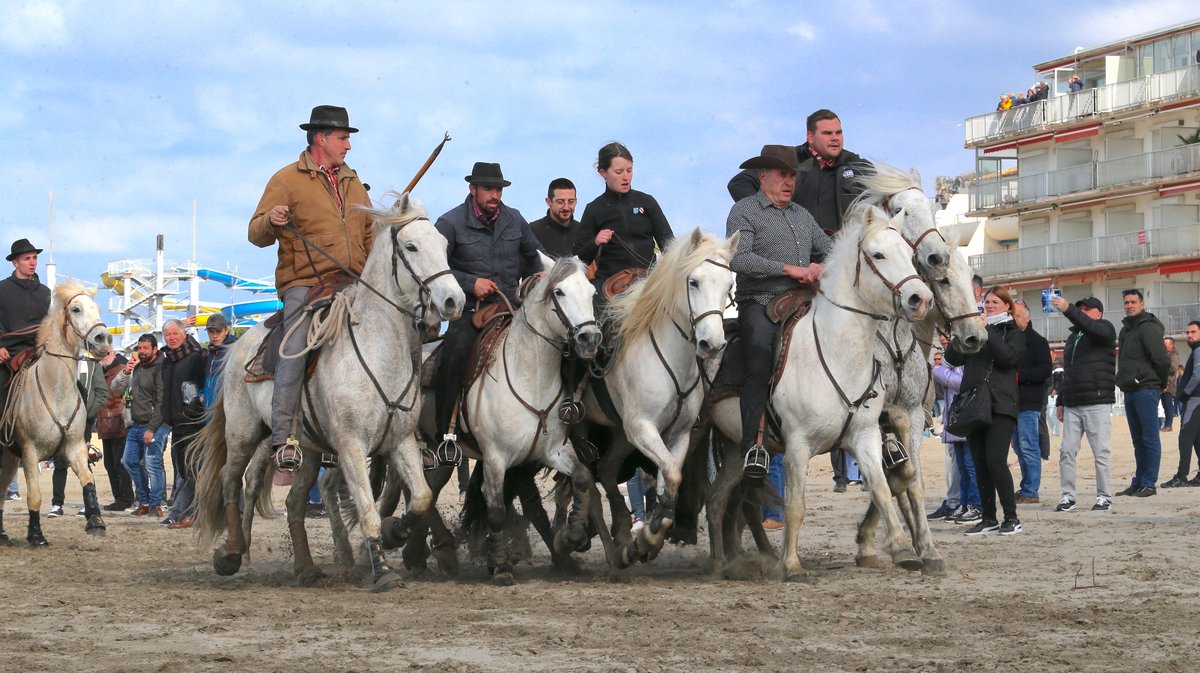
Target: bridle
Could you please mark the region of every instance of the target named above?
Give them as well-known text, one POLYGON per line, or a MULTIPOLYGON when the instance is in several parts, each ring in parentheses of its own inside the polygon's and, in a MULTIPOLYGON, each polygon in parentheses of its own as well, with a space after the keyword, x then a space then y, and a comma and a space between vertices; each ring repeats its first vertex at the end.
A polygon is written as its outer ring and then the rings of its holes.
MULTIPOLYGON (((899 314, 901 307, 902 288, 907 282, 915 280, 921 282, 920 276, 916 272, 894 283, 882 273, 871 257, 863 248, 864 239, 860 237, 858 244, 858 252, 855 269, 853 287, 858 287, 863 260, 868 267, 891 293, 894 307, 899 314)), ((839 308, 869 316, 877 320, 885 321, 891 319, 886 316, 843 305, 833 300, 821 290, 817 290, 839 308)), ((889 226, 885 228, 897 232, 906 243, 903 232, 893 227, 889 226)))
MULTIPOLYGON (((573 325, 566 315, 556 292, 561 281, 545 289, 552 302, 551 312, 559 321, 566 333, 561 342, 550 336, 543 334, 534 327, 526 315, 522 312, 522 318, 526 325, 533 333, 554 346, 568 350, 578 334, 584 328, 590 326, 599 327, 599 322, 594 318, 573 325)), ((525 290, 526 295, 532 291, 540 279, 535 275, 525 290)), ((515 315, 517 311, 511 311, 515 315)), ((512 308, 510 304, 510 312, 512 308)))

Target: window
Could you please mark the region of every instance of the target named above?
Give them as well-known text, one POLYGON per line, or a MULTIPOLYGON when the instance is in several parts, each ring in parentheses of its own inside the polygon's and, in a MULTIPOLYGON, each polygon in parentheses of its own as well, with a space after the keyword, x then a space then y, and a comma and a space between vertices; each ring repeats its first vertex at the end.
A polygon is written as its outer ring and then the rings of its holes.
POLYGON ((1191 55, 1189 49, 1190 37, 1187 33, 1171 38, 1171 45, 1170 68, 1175 69, 1187 67, 1190 63, 1191 59, 1191 55))
POLYGON ((1089 212, 1081 216, 1060 219, 1058 223, 1058 234, 1057 238, 1059 243, 1074 241, 1091 238, 1093 230, 1091 213, 1089 212))
POLYGON ((1136 212, 1133 204, 1116 208, 1109 208, 1105 214, 1106 222, 1105 235, 1114 235, 1135 232, 1143 229, 1144 215, 1136 212))

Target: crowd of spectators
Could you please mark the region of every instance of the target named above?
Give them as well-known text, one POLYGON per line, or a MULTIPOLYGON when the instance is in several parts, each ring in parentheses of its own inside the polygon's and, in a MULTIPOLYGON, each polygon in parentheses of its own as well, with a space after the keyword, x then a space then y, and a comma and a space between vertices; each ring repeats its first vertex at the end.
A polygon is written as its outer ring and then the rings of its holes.
POLYGON ((1026 92, 1022 93, 1018 93, 1010 92, 1006 94, 1001 94, 999 102, 997 106, 997 111, 1002 111, 1009 110, 1013 108, 1047 99, 1049 96, 1049 88, 1047 84, 1043 82, 1039 82, 1028 88, 1026 92))

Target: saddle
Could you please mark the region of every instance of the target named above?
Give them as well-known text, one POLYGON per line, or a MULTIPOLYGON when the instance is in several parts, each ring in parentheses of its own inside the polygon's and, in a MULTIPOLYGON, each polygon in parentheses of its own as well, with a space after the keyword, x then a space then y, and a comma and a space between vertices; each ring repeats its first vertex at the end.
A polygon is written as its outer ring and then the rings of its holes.
POLYGON ((18 372, 24 367, 34 362, 38 359, 39 351, 35 348, 30 348, 19 352, 10 358, 7 365, 14 374, 18 372))
MULTIPOLYGON (((490 319, 484 321, 484 326, 469 353, 462 383, 462 390, 466 391, 479 378, 492 362, 500 337, 506 333, 512 322, 512 314, 505 311, 493 311, 490 319)), ((421 367, 420 382, 423 390, 433 390, 443 351, 443 342, 439 340, 422 345, 429 354, 423 360, 421 367)))
POLYGON ((493 302, 482 306, 475 311, 472 316, 472 323, 476 330, 484 331, 493 320, 506 320, 511 321, 512 313, 506 303, 502 302, 493 302))
MULTIPOLYGON (((806 286, 784 292, 773 298, 767 305, 766 312, 768 319, 780 326, 773 349, 775 363, 770 383, 772 388, 781 377, 786 366, 792 336, 796 323, 811 310, 814 291, 806 286)), ((722 356, 722 362, 713 383, 711 395, 712 403, 740 395, 744 379, 740 338, 738 334, 736 321, 725 320, 726 347, 722 356)))
POLYGON ((780 293, 771 299, 766 308, 766 315, 774 324, 782 324, 791 318, 795 313, 800 312, 800 316, 806 314, 811 307, 814 292, 810 286, 802 286, 780 293))
POLYGON ((610 276, 602 285, 602 293, 605 299, 610 300, 627 289, 632 283, 649 275, 648 269, 634 268, 626 268, 610 276))

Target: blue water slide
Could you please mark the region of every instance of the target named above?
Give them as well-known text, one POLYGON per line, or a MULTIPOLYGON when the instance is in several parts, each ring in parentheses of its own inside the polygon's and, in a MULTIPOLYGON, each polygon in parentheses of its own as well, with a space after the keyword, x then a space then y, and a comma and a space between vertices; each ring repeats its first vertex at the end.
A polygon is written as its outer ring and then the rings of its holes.
POLYGON ((236 321, 245 322, 245 318, 258 315, 270 315, 283 308, 283 303, 277 299, 266 299, 262 300, 231 304, 221 309, 221 313, 232 323, 236 321))
POLYGON ((225 272, 200 267, 196 272, 197 277, 206 280, 220 283, 232 289, 241 290, 257 293, 275 293, 276 289, 273 283, 247 279, 225 272))

